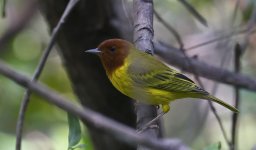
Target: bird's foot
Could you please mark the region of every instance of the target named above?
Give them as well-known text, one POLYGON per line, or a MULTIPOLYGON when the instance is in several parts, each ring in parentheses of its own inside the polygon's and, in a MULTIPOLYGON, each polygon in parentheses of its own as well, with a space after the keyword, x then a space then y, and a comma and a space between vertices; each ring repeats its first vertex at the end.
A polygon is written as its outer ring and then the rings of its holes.
POLYGON ((150 128, 159 128, 159 126, 155 124, 154 123, 166 113, 162 112, 159 114, 157 114, 159 115, 147 123, 141 128, 136 130, 136 132, 140 134, 141 133, 147 129, 150 128))
POLYGON ((156 109, 159 109, 161 107, 159 105, 155 105, 156 109))

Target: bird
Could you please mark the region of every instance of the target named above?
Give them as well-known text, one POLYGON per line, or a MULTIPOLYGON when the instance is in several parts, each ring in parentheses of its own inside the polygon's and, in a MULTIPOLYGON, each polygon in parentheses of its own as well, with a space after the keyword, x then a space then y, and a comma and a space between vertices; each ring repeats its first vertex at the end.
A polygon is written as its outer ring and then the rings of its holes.
POLYGON ((156 118, 152 120, 149 124, 155 121, 165 113, 169 112, 170 108, 170 102, 180 99, 187 98, 203 99, 212 101, 217 103, 221 105, 234 112, 240 112, 236 108, 230 105, 210 94, 206 91, 198 86, 190 79, 181 73, 169 67, 159 60, 153 56, 136 48, 131 42, 121 39, 108 39, 99 44, 97 48, 87 50, 84 52, 96 54, 98 55, 105 70, 108 78, 115 88, 125 95, 140 102, 153 105, 161 106, 162 111, 156 118))

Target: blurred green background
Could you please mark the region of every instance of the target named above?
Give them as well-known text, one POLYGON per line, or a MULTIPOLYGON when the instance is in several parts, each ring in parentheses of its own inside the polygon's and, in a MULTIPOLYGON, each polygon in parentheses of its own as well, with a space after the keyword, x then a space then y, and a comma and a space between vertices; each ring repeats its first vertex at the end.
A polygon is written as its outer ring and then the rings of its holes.
MULTIPOLYGON (((23 140, 23 149, 26 150, 58 150, 67 149, 68 145, 68 131, 67 114, 58 108, 43 101, 41 97, 33 94, 26 115, 23 140)), ((50 38, 46 23, 41 15, 37 14, 25 30, 16 36, 1 54, 0 58, 21 73, 30 77, 32 77, 34 71, 38 63, 40 57, 50 38)), ((0 149, 9 150, 13 150, 15 147, 15 130, 20 104, 25 91, 22 87, 7 79, 0 75, 0 145, 0 149)), ((76 98, 73 93, 68 77, 62 64, 55 47, 52 51, 42 74, 41 73, 40 82, 48 85, 52 89, 57 91, 67 98, 75 100, 76 98)), ((8 1, 7 8, 7 14, 6 18, 0 18, 0 32, 3 33, 6 29, 13 18, 14 18, 11 13, 19 13, 19 2, 12 1, 8 1)), ((93 149, 85 128, 84 130, 83 141, 80 143, 84 143, 87 149, 93 149)))
MULTIPOLYGON (((203 26, 179 2, 173 0, 161 1, 155 1, 155 8, 158 13, 180 33, 186 48, 190 47, 208 40, 235 32, 246 27, 251 16, 253 1, 240 1, 238 9, 234 19, 233 18, 236 0, 213 0, 209 1, 201 0, 190 0, 190 2, 208 22, 208 27, 203 26)), ((172 111, 164 116, 165 130, 166 135, 170 137, 179 138, 194 149, 201 149, 213 143, 221 141, 224 149, 228 149, 216 120, 207 107, 207 102, 184 100, 172 103, 172 111)), ((67 149, 68 129, 66 113, 58 108, 40 100, 40 97, 33 95, 26 116, 24 132, 23 145, 23 150, 60 150, 67 149)), ((16 36, 0 55, 0 59, 3 60, 21 73, 31 77, 36 67, 43 50, 47 45, 49 41, 49 34, 46 22, 40 14, 37 14, 25 30, 16 36)), ((248 46, 242 58, 242 73, 254 77, 256 73, 256 53, 255 49, 256 43, 256 38, 255 34, 248 35, 244 33, 188 51, 188 54, 192 56, 196 54, 201 60, 216 66, 220 66, 220 62, 225 59, 223 67, 232 70, 233 66, 233 50, 235 42, 243 42, 247 37, 248 41, 248 46)), ((24 89, 0 75, 0 149, 9 150, 13 150, 15 145, 15 127, 21 100, 24 93, 24 89)), ((256 93, 252 92, 241 90, 242 96, 241 101, 238 144, 240 150, 250 150, 256 143, 256 93)), ((51 53, 40 79, 40 81, 68 98, 75 100, 69 80, 56 49, 54 49, 51 53)), ((0 17, 0 35, 6 30, 12 21, 19 12, 20 2, 13 0, 9 0, 7 6, 7 16, 4 18, 0 17)), ((175 39, 157 19, 155 19, 155 37, 167 43, 178 46, 175 39)), ((215 95, 229 103, 233 104, 234 93, 232 87, 226 85, 220 84, 215 95)), ((224 126, 230 138, 231 112, 215 105, 223 121, 224 126)), ((86 150, 93 149, 86 130, 84 128, 83 141, 86 150)), ((206 79, 202 79, 207 90, 211 92, 214 83, 206 79)), ((192 79, 194 75, 189 75, 192 79)))

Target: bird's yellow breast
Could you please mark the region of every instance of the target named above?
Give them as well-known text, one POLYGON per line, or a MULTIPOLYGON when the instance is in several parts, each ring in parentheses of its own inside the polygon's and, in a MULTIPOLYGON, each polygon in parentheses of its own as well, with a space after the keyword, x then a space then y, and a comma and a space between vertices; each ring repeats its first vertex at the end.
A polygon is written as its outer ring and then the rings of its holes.
POLYGON ((131 95, 129 94, 133 85, 132 80, 128 74, 127 73, 128 65, 129 65, 126 61, 122 66, 118 68, 113 72, 111 73, 113 74, 108 74, 108 76, 110 80, 114 86, 116 88, 121 92, 126 95, 129 96, 131 95))
POLYGON ((168 103, 170 100, 171 93, 166 91, 149 88, 138 86, 138 84, 134 83, 134 82, 127 71, 129 66, 129 65, 126 60, 124 64, 125 65, 123 65, 115 70, 111 75, 109 73, 108 76, 109 78, 112 83, 116 89, 117 89, 122 93, 127 96, 139 101, 149 104, 161 104, 168 103))

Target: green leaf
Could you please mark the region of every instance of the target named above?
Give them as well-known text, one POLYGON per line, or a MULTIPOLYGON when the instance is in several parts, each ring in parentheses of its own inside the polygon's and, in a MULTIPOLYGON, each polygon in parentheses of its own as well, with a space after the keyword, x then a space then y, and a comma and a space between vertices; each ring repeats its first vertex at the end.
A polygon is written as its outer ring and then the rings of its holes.
POLYGON ((206 150, 221 150, 221 142, 216 143, 212 144, 205 148, 203 149, 206 150))
POLYGON ((71 115, 73 114, 68 113, 67 116, 68 114, 68 122, 69 128, 68 143, 68 150, 73 149, 74 149, 74 147, 78 144, 81 139, 81 129, 78 117, 71 115))

